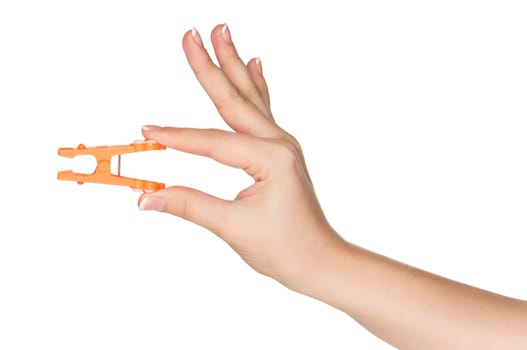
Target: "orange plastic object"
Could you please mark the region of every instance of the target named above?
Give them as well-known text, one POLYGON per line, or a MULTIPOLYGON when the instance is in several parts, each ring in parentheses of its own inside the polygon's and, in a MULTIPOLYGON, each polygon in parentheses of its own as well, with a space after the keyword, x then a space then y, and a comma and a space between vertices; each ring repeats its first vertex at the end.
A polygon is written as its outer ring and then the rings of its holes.
POLYGON ((91 174, 76 173, 70 170, 62 171, 58 172, 57 176, 58 180, 75 181, 79 184, 86 182, 115 185, 131 187, 133 189, 148 191, 153 191, 161 189, 166 186, 162 183, 155 182, 120 176, 120 155, 130 153, 154 150, 164 150, 166 147, 154 142, 146 141, 141 141, 128 145, 87 147, 81 144, 76 148, 60 148, 58 151, 59 156, 71 158, 80 155, 91 155, 96 158, 97 164, 95 171, 91 174), (118 174, 116 175, 111 173, 111 158, 116 155, 119 156, 118 174))

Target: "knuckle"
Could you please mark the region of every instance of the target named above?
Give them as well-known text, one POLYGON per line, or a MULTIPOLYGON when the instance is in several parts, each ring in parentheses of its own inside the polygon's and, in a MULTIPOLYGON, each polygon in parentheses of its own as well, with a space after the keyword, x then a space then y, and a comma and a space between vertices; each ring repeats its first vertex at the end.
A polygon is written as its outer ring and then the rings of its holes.
POLYGON ((198 80, 202 81, 202 79, 206 79, 209 75, 210 76, 214 68, 213 66, 206 64, 204 64, 193 68, 194 72, 194 73, 198 79, 198 80))
POLYGON ((301 146, 299 142, 295 137, 290 134, 286 133, 286 140, 292 144, 297 150, 297 151, 301 153, 302 151, 302 150, 301 146))
POLYGON ((204 155, 208 157, 213 157, 217 148, 217 146, 221 140, 222 136, 223 138, 224 133, 222 130, 211 128, 205 130, 206 137, 205 140, 204 148, 205 150, 204 155))
POLYGON ((296 148, 292 143, 286 140, 278 140, 275 146, 274 153, 277 162, 284 165, 288 166, 296 164, 298 162, 299 156, 298 150, 296 148))
POLYGON ((213 101, 215 102, 215 106, 217 110, 220 115, 224 116, 229 114, 229 109, 228 102, 223 100, 219 100, 221 101, 213 101))
POLYGON ((192 219, 192 205, 190 200, 186 198, 181 200, 180 207, 179 216, 183 219, 189 221, 193 220, 192 219))
POLYGON ((240 69, 241 60, 240 59, 237 55, 236 53, 230 52, 227 56, 222 58, 222 60, 218 63, 220 63, 220 67, 223 71, 228 72, 234 71, 240 69))
POLYGON ((225 131, 215 128, 205 128, 207 129, 203 129, 206 134, 209 135, 210 138, 215 138, 220 137, 223 133, 225 131))

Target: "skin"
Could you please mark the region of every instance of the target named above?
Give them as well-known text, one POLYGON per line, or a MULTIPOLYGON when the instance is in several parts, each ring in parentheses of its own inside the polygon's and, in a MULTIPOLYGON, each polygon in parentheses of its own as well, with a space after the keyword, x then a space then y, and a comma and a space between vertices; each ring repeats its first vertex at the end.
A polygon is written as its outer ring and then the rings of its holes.
POLYGON ((306 168, 301 148, 296 139, 277 125, 271 112, 269 93, 259 59, 252 59, 246 65, 238 56, 227 26, 219 25, 212 30, 211 38, 219 67, 210 58, 197 31, 189 31, 183 37, 183 48, 191 68, 224 120, 234 131, 148 126, 143 127, 143 136, 177 150, 211 158, 225 165, 241 169, 254 179, 254 184, 240 192, 234 200, 224 200, 190 188, 176 186, 140 196, 139 203, 140 209, 166 212, 203 226, 223 239, 255 270, 278 281, 289 288, 322 301, 345 312, 381 339, 400 349, 527 349, 527 303, 462 284, 395 261, 344 241, 332 228, 326 219, 317 198, 306 168))

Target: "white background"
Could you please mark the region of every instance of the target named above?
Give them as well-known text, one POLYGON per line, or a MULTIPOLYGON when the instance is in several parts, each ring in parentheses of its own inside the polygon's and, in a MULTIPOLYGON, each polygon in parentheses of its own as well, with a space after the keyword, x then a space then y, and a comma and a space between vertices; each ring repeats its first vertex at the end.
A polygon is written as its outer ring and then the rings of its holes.
MULTIPOLYGON (((140 137, 141 124, 226 128, 187 66, 180 43, 183 32, 195 25, 207 40, 213 25, 227 21, 243 58, 260 56, 272 93, 273 110, 279 123, 301 141, 320 200, 333 226, 350 241, 405 262, 451 278, 514 297, 527 298, 525 239, 527 231, 527 49, 527 12, 523 1, 356 1, 279 2, 261 1, 5 1, 0 2, 0 116, 2 123, 0 179, 3 186, 0 220, 0 349, 164 349, 241 348, 264 349, 389 349, 346 315, 312 299, 297 294, 249 269, 224 243, 205 230, 168 215, 140 212, 136 206, 136 194, 124 188, 56 181, 56 171, 71 168, 88 171, 94 162, 58 158, 57 147, 130 143, 140 137)), ((251 182, 243 173, 201 158, 166 150, 124 157, 122 174, 195 187, 229 198, 251 182)))

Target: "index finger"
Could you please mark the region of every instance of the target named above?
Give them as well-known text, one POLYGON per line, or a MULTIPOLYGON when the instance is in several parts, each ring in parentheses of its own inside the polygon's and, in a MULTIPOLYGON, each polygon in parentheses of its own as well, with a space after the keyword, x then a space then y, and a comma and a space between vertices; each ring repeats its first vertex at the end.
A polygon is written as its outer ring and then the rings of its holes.
POLYGON ((210 158, 229 166, 245 170, 250 175, 254 178, 261 179, 266 176, 266 160, 265 143, 260 139, 247 135, 216 129, 202 129, 148 126, 144 126, 142 130, 144 136, 148 139, 152 139, 163 145, 177 150, 210 158))

